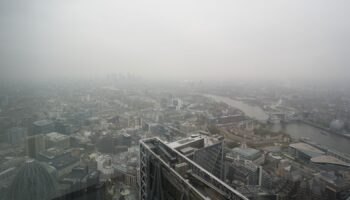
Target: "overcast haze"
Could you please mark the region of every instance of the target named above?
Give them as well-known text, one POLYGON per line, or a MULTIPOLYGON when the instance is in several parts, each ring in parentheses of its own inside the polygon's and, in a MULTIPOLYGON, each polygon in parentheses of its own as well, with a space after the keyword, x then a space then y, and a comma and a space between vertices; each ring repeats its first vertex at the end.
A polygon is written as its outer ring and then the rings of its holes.
POLYGON ((288 0, 252 1, 238 0, 123 0, 0 0, 0 26, 0 60, 2 77, 58 77, 93 76, 111 73, 131 73, 150 78, 206 79, 221 78, 225 79, 244 78, 270 79, 279 78, 306 78, 332 80, 350 78, 350 11, 350 0, 288 0))

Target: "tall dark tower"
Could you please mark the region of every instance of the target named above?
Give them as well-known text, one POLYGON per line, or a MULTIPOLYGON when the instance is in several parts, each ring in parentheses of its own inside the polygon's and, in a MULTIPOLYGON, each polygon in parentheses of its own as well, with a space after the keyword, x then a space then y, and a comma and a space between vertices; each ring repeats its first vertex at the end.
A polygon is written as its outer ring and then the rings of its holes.
POLYGON ((247 200, 249 199, 232 188, 217 177, 183 154, 171 146, 156 138, 152 138, 150 139, 142 140, 140 143, 140 200, 205 200, 209 199, 224 200, 247 200))
POLYGON ((52 199, 57 196, 58 193, 57 184, 52 176, 48 172, 44 166, 38 162, 34 160, 28 160, 21 168, 9 188, 6 199, 9 200, 47 200, 52 199))

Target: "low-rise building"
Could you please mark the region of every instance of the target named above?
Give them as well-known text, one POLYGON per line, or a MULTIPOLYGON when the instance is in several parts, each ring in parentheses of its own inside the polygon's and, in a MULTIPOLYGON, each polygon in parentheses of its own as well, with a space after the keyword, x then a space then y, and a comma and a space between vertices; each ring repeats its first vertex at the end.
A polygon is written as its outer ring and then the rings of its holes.
POLYGON ((63 149, 69 148, 70 146, 70 137, 66 135, 61 134, 56 132, 52 132, 45 135, 46 141, 46 147, 49 148, 53 147, 63 149))

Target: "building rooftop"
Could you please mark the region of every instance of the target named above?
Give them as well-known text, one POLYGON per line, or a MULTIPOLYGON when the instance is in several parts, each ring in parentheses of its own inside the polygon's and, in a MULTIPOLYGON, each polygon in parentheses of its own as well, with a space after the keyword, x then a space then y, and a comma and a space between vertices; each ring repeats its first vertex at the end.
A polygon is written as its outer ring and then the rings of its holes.
POLYGON ((331 187, 336 190, 340 190, 348 188, 348 182, 343 178, 336 175, 335 172, 327 172, 323 171, 316 175, 318 177, 329 184, 331 184, 331 187))
POLYGON ((48 120, 39 120, 41 121, 36 121, 33 123, 37 126, 43 126, 48 125, 52 123, 52 121, 48 120))
POLYGON ((55 141, 59 141, 64 140, 70 137, 68 136, 60 133, 54 132, 52 132, 45 135, 47 136, 49 140, 55 141))
POLYGON ((57 185, 55 180, 49 173, 46 169, 44 165, 34 160, 27 160, 24 164, 19 170, 18 174, 17 174, 7 192, 7 197, 3 199, 19 200, 26 199, 54 199, 57 194, 57 185))
POLYGON ((300 142, 301 143, 297 143, 291 144, 289 146, 298 150, 303 151, 319 154, 324 154, 325 152, 308 144, 300 142))
POLYGON ((54 158, 49 163, 50 165, 54 167, 58 170, 60 170, 64 168, 77 162, 79 162, 79 158, 77 157, 72 156, 70 153, 66 153, 64 154, 63 154, 54 158))
POLYGON ((256 149, 250 148, 245 148, 235 147, 237 148, 233 148, 232 151, 234 154, 238 154, 244 157, 249 158, 247 157, 252 157, 260 153, 260 151, 256 149))
MULTIPOLYGON (((166 175, 160 175, 170 184, 177 187, 168 187, 170 188, 180 189, 174 193, 184 194, 183 192, 188 193, 183 196, 186 199, 237 199, 247 200, 249 199, 231 187, 195 162, 179 152, 175 148, 170 146, 157 138, 151 138, 149 139, 141 140, 140 155, 140 159, 147 162, 141 162, 140 173, 141 182, 140 185, 142 199, 156 197, 155 192, 149 193, 148 190, 159 191, 158 183, 163 184, 159 181, 161 178, 153 179, 154 188, 150 187, 148 176, 149 171, 145 170, 150 163, 155 162, 160 168, 157 169, 166 169, 166 175), (186 166, 186 170, 184 171, 174 168, 177 166, 182 166, 186 166)), ((167 194, 170 193, 163 190, 168 188, 163 188, 162 191, 167 194)), ((187 142, 183 143, 187 145, 187 142)))
POLYGON ((186 147, 180 150, 180 152, 184 154, 192 153, 195 149, 191 147, 186 147))
POLYGON ((341 166, 350 167, 350 164, 336 158, 332 156, 322 155, 320 156, 319 156, 311 158, 311 160, 313 163, 324 164, 330 164, 339 165, 341 166))
POLYGON ((213 136, 209 136, 200 134, 194 134, 184 139, 179 140, 174 142, 168 143, 167 145, 172 148, 177 149, 177 148, 186 146, 189 144, 193 143, 197 141, 203 140, 203 147, 205 147, 214 144, 220 141, 220 138, 214 135, 213 136))
POLYGON ((45 158, 46 159, 52 159, 61 154, 62 154, 62 150, 55 148, 50 148, 48 149, 47 149, 39 153, 39 155, 45 158))

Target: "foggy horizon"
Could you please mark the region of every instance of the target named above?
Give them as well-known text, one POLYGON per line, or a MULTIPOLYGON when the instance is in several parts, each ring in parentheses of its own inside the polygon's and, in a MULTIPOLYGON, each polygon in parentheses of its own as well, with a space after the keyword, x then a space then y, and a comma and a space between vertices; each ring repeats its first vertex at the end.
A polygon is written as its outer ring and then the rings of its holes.
POLYGON ((251 1, 235 0, 148 0, 0 0, 0 200, 246 200, 350 200, 350 0, 345 0, 255 0, 251 1))
POLYGON ((252 3, 240 1, 215 1, 207 0, 199 2, 182 0, 174 2, 166 2, 158 0, 144 2, 137 0, 119 2, 110 0, 38 1, 0 0, 1 47, 0 51, 1 79, 43 79, 71 77, 98 77, 110 74, 132 74, 149 79, 218 80, 246 79, 251 80, 304 80, 334 82, 346 82, 350 77, 348 71, 350 60, 350 25, 347 21, 350 14, 348 10, 350 3, 346 1, 272 1, 264 2, 256 1, 252 3))

